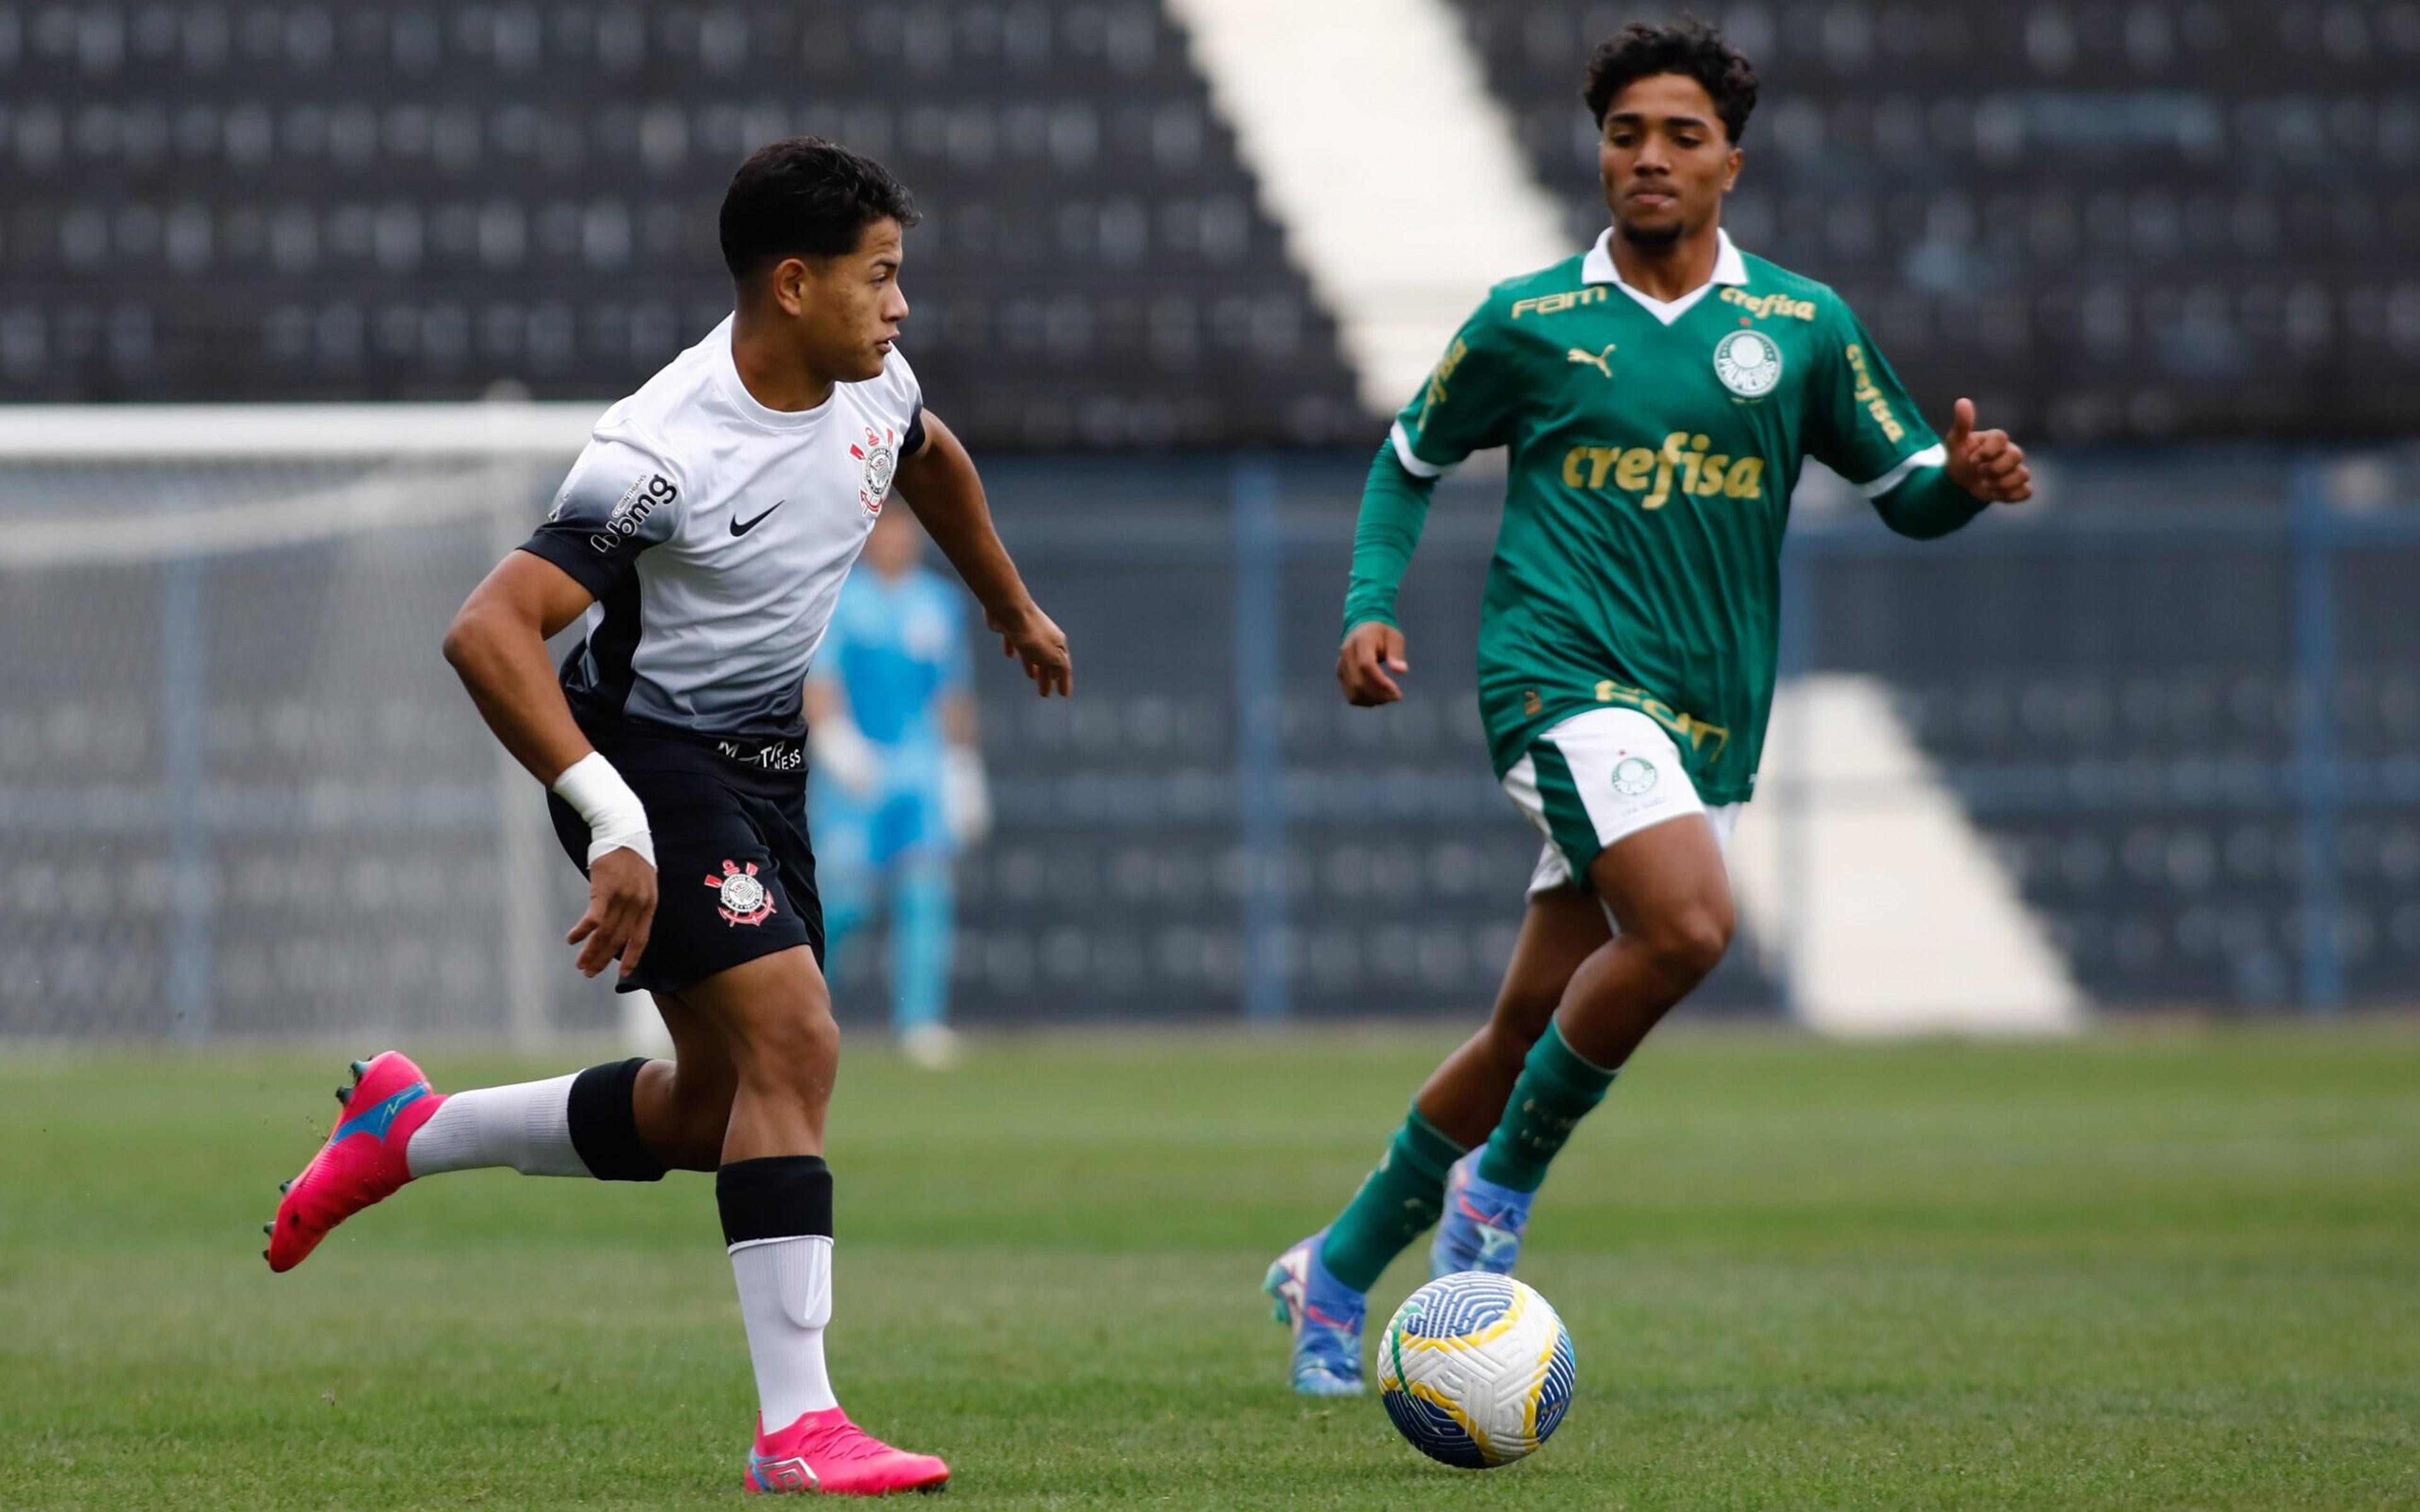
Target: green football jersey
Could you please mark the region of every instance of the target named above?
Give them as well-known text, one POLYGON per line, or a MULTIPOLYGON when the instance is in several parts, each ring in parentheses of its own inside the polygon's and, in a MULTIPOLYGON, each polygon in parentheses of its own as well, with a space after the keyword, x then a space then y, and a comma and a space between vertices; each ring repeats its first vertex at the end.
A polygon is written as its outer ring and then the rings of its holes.
POLYGON ((1547 727, 1586 708, 1610 703, 1642 710, 1672 734, 1708 804, 1745 801, 1752 791, 1776 679, 1780 544, 1803 457, 1813 455, 1868 491, 1897 529, 1892 503, 1924 495, 1930 522, 1909 533, 1941 533, 1981 508, 1957 489, 1950 520, 1939 520, 1942 448, 1852 313, 1829 287, 1736 251, 1725 237, 1713 284, 1669 305, 1642 300, 1619 283, 1605 239, 1588 254, 1497 285, 1453 339, 1422 393, 1401 412, 1391 437, 1396 456, 1414 475, 1432 479, 1479 449, 1510 449, 1505 507, 1485 591, 1478 652, 1480 706, 1499 777, 1547 727))

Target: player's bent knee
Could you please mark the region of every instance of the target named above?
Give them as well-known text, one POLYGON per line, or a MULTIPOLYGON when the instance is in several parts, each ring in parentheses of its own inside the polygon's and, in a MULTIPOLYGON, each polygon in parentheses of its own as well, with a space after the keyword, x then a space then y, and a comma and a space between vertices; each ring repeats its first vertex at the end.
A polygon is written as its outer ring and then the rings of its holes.
POLYGON ((1726 952, 1735 932, 1735 915, 1727 897, 1718 902, 1711 900, 1692 903, 1672 911, 1643 934, 1664 973, 1673 980, 1692 987, 1714 970, 1726 952))
POLYGON ((1479 1038, 1489 1058, 1500 1067, 1518 1072, 1550 1023, 1559 998, 1534 1005, 1499 1003, 1497 1011, 1480 1032, 1479 1038))
POLYGON ((687 995, 713 1017, 727 1048, 737 1083, 757 1092, 778 1090, 787 1084, 828 1083, 838 1054, 839 1029, 832 1016, 828 986, 807 951, 802 948, 763 957, 724 973, 687 995))
POLYGON ((820 993, 768 1006, 768 1011, 752 1015, 741 1027, 738 1059, 741 1078, 759 1088, 800 1087, 828 1082, 839 1057, 840 1031, 826 996, 820 993))
POLYGON ((729 1125, 737 1091, 736 1079, 681 1076, 675 1087, 674 1112, 685 1156, 678 1168, 706 1170, 717 1168, 721 1163, 720 1155, 729 1125))
POLYGON ((670 1169, 706 1171, 717 1168, 736 1094, 736 1083, 727 1066, 719 1068, 720 1074, 679 1062, 656 1060, 643 1070, 637 1089, 643 1135, 655 1157, 670 1169))

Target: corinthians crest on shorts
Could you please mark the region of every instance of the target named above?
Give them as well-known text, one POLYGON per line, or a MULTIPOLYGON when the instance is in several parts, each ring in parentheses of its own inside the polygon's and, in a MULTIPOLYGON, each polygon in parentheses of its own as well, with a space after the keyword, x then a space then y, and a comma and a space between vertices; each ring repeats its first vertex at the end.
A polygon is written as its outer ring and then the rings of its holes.
POLYGON ((850 454, 861 460, 863 468, 860 492, 861 503, 868 515, 878 515, 889 491, 896 464, 896 433, 886 427, 879 435, 868 425, 861 444, 851 444, 850 454))
POLYGON ((774 903, 768 890, 758 877, 758 866, 753 861, 741 865, 726 858, 721 863, 721 874, 708 873, 704 884, 719 892, 718 912, 729 925, 759 925, 774 912, 774 903))

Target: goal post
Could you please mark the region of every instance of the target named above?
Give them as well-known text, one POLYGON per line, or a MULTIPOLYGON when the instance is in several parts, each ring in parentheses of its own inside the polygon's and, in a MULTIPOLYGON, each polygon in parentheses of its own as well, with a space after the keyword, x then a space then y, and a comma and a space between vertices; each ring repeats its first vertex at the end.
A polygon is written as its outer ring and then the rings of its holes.
POLYGON ((552 856, 542 792, 489 736, 437 652, 443 627, 472 585, 535 525, 603 406, 497 402, 474 405, 0 408, 0 1036, 167 1038, 414 1035, 537 1042, 560 1032, 616 1029, 610 990, 561 971, 548 946, 579 907, 578 875, 552 856))

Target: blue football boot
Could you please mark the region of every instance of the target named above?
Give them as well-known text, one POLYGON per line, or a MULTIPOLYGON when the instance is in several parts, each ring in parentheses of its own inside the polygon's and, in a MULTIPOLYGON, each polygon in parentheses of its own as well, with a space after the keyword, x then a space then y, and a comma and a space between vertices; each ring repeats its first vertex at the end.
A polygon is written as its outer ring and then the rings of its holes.
POLYGON ((1451 1166, 1445 1190, 1443 1213, 1431 1243, 1431 1278, 1474 1270, 1509 1275, 1513 1270, 1535 1194, 1519 1192, 1486 1180, 1476 1174, 1484 1146, 1465 1155, 1451 1166))
POLYGON ((1328 1272, 1320 1258, 1325 1228, 1291 1247, 1270 1266, 1263 1289, 1275 1300, 1274 1318, 1291 1325, 1294 1342, 1291 1371, 1293 1387, 1297 1394, 1320 1396, 1359 1395, 1365 1390, 1359 1346, 1366 1314, 1366 1295, 1344 1287, 1328 1272))

